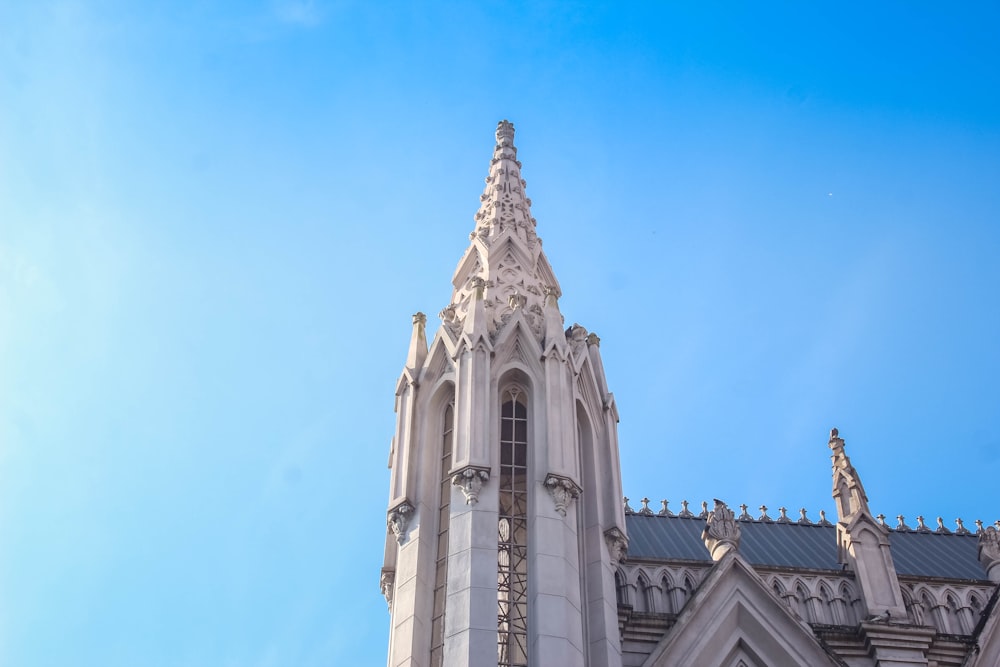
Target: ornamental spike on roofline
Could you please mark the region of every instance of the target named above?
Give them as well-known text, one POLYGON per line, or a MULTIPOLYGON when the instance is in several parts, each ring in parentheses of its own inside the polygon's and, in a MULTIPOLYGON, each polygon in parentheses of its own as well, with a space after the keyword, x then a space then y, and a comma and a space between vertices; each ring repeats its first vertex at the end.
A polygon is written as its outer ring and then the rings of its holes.
POLYGON ((563 323, 556 302, 561 293, 558 282, 542 250, 542 243, 535 230, 536 222, 530 211, 531 201, 525 194, 526 181, 522 178, 521 166, 514 143, 514 125, 505 119, 498 124, 495 135, 496 142, 470 239, 470 245, 460 261, 452 280, 453 288, 451 303, 440 312, 446 329, 457 336, 471 311, 475 295, 474 281, 479 278, 484 283, 483 302, 487 332, 494 338, 518 310, 522 311, 525 324, 539 341, 556 330, 562 331, 563 323), (554 306, 556 310, 549 315, 546 311, 554 306), (559 320, 548 323, 548 319, 559 320))

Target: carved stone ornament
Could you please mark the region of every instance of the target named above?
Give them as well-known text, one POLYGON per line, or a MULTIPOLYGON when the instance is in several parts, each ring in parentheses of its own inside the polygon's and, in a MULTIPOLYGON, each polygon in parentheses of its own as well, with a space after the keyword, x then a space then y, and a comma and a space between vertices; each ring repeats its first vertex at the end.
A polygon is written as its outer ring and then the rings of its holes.
POLYGON ((395 536, 397 541, 400 545, 405 542, 407 535, 407 531, 415 509, 413 505, 408 501, 404 501, 391 510, 387 514, 387 524, 389 528, 395 536))
POLYGON ((978 557, 981 563, 987 571, 989 576, 992 581, 996 581, 1000 580, 1000 530, 993 526, 989 526, 979 532, 978 549, 978 557))
POLYGON ((480 492, 483 486, 489 479, 490 474, 489 469, 469 466, 453 473, 452 478, 452 484, 461 488, 467 505, 477 505, 480 492))
POLYGON ((604 532, 605 539, 613 565, 617 564, 625 560, 627 552, 628 541, 624 533, 616 527, 613 527, 604 532))
POLYGON ((567 506, 574 500, 579 497, 581 490, 579 486, 569 478, 549 473, 544 481, 544 485, 553 499, 556 511, 565 518, 567 506))
POLYGON ((395 575, 395 571, 389 568, 383 568, 381 572, 380 581, 380 589, 384 597, 389 608, 391 609, 393 597, 395 575))
POLYGON ((714 509, 707 514, 706 525, 702 534, 702 538, 713 560, 718 561, 723 555, 729 551, 738 549, 742 527, 736 521, 734 513, 722 500, 714 499, 714 509))

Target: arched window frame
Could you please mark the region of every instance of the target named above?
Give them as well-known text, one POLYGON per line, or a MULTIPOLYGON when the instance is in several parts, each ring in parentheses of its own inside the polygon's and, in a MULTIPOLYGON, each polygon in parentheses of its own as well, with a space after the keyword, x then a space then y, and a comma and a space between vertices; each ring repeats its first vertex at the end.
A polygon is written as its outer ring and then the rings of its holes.
POLYGON ((528 570, 529 464, 530 444, 531 438, 529 393, 521 384, 512 383, 502 386, 500 393, 500 420, 498 494, 498 525, 497 588, 498 610, 497 621, 498 667, 523 667, 527 665, 528 641, 528 570))
POLYGON ((454 398, 445 401, 440 423, 438 457, 439 468, 437 496, 437 523, 436 556, 432 602, 430 667, 442 667, 444 663, 444 639, 447 587, 449 539, 452 485, 449 473, 452 466, 453 455, 455 415, 454 398))

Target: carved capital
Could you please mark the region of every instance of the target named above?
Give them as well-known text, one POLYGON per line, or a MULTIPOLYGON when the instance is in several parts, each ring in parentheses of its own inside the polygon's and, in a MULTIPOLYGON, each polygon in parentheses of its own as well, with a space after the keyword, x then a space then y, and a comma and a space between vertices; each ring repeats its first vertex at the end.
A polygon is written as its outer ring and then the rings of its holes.
POLYGON ((387 512, 387 526, 392 531, 396 538, 397 542, 401 545, 405 542, 407 535, 407 531, 414 512, 416 508, 407 500, 404 501, 387 512))
POLYGON ((468 466, 452 473, 452 484, 459 487, 462 491, 467 505, 473 505, 478 504, 479 494, 484 484, 489 480, 490 472, 488 468, 477 467, 473 466, 468 466))
POLYGON ((714 509, 707 515, 705 527, 702 534, 702 538, 713 560, 718 561, 728 552, 737 550, 739 545, 741 529, 735 518, 734 512, 721 500, 715 499, 714 509))
POLYGON ((605 539, 611 558, 612 565, 616 565, 625 560, 627 552, 628 540, 624 533, 616 527, 612 527, 604 532, 605 539))
POLYGON ((382 568, 380 578, 380 589, 386 601, 388 607, 391 609, 392 605, 395 576, 395 571, 390 568, 382 568))
POLYGON ((556 511, 562 516, 566 517, 566 507, 580 496, 581 490, 579 486, 571 479, 567 477, 549 473, 546 477, 543 483, 545 487, 548 491, 554 502, 556 511))

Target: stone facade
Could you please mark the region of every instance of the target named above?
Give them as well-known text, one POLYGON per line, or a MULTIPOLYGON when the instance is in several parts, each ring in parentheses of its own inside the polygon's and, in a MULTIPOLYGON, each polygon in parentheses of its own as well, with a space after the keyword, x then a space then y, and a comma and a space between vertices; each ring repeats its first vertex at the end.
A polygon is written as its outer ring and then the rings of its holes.
POLYGON ((810 520, 804 508, 793 518, 783 506, 773 518, 763 505, 755 518, 743 504, 739 515, 721 500, 693 511, 684 500, 676 515, 664 499, 656 512, 645 497, 634 508, 622 496, 617 437, 617 407, 604 377, 599 338, 578 324, 566 327, 559 306, 560 288, 537 235, 511 125, 502 120, 467 249, 452 278, 452 298, 440 313, 441 325, 428 345, 425 315, 414 314, 406 363, 396 388, 396 429, 390 452, 390 485, 380 589, 391 611, 388 666, 553 666, 624 667, 801 665, 997 667, 1000 663, 1000 532, 996 526, 927 527, 922 516, 911 529, 900 516, 896 528, 870 513, 867 494, 835 428, 829 438, 837 521, 810 520))

